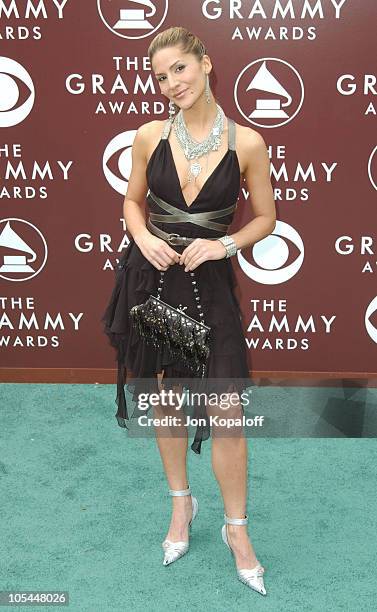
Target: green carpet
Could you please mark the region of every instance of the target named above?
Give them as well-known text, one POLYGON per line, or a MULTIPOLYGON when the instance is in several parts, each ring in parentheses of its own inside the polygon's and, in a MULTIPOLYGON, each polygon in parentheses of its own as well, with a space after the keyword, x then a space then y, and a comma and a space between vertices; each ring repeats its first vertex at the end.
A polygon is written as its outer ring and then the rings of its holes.
POLYGON ((308 405, 308 418, 317 437, 265 437, 249 438, 249 533, 257 555, 266 569, 265 582, 268 593, 264 598, 237 580, 233 559, 221 539, 223 512, 221 497, 211 466, 211 440, 204 441, 200 457, 188 449, 189 483, 199 502, 199 513, 192 527, 189 554, 170 566, 162 566, 162 541, 168 529, 171 501, 155 439, 131 438, 116 424, 115 385, 33 384, 2 384, 0 388, 1 418, 0 449, 0 548, 0 590, 69 591, 70 606, 32 606, 36 610, 106 611, 141 610, 270 611, 371 611, 376 609, 377 591, 375 572, 377 556, 376 442, 358 420, 355 406, 362 410, 364 420, 375 418, 376 390, 338 389, 259 387, 258 401, 280 416, 308 405), (354 419, 339 420, 341 395, 344 407, 351 396, 354 419), (332 427, 326 438, 318 424, 323 417, 332 427), (352 434, 352 425, 356 420, 358 433, 352 434))

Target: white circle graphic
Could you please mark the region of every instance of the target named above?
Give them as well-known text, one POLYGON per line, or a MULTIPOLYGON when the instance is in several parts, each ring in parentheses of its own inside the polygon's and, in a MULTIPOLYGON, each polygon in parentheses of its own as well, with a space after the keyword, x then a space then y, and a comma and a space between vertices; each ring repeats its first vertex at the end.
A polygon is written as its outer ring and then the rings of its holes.
POLYGON ((377 150, 377 146, 376 146, 371 153, 368 160, 368 176, 372 185, 373 186, 375 190, 377 190, 377 186, 376 181, 373 176, 372 169, 372 163, 376 154, 377 150))
POLYGON ((156 4, 160 7, 162 4, 162 0, 155 2, 151 0, 130 0, 139 6, 139 8, 132 9, 122 9, 120 2, 119 18, 113 25, 109 24, 105 17, 101 6, 102 0, 97 0, 97 6, 98 12, 103 23, 112 33, 122 38, 135 40, 144 38, 153 34, 161 25, 165 20, 168 10, 168 0, 163 0, 165 4, 162 17, 157 25, 152 25, 149 18, 153 17, 157 13, 156 4), (145 29, 148 31, 144 34, 134 35, 122 33, 121 30, 142 30, 145 29), (148 8, 150 12, 147 12, 148 8))
POLYGON ((1 257, 0 262, 0 278, 14 282, 20 282, 29 280, 41 272, 45 265, 47 258, 48 249, 46 240, 40 230, 33 224, 23 219, 15 218, 5 218, 0 220, 0 227, 5 222, 5 226, 0 230, 0 247, 10 248, 22 254, 8 255, 1 257), (43 245, 44 251, 43 260, 36 271, 31 265, 37 259, 37 255, 29 243, 23 240, 22 235, 22 231, 18 231, 14 228, 19 224, 25 224, 31 227, 39 236, 43 245), (20 278, 10 277, 6 273, 19 274, 26 274, 26 276, 20 278), (16 223, 10 223, 11 221, 16 223))
POLYGON ((124 196, 127 190, 128 182, 132 167, 132 146, 137 130, 129 130, 114 137, 107 145, 103 154, 102 166, 104 174, 109 184, 120 194, 124 196), (122 149, 118 162, 118 168, 120 173, 123 178, 121 178, 111 171, 107 164, 109 160, 114 154, 122 149))
POLYGON ((0 56, 0 123, 0 127, 10 127, 21 123, 30 113, 34 103, 35 97, 35 91, 33 82, 29 74, 23 66, 11 58, 0 56), (12 76, 16 77, 22 81, 30 90, 30 95, 19 107, 13 108, 19 98, 19 88, 12 76))
POLYGON ((259 283, 267 285, 273 285, 283 283, 295 276, 301 267, 304 259, 304 245, 301 237, 297 231, 290 225, 282 221, 276 221, 276 225, 273 232, 265 238, 257 242, 252 248, 252 254, 254 259, 261 267, 261 269, 246 260, 239 249, 237 252, 238 263, 247 277, 259 283), (288 259, 289 254, 289 250, 286 243, 282 238, 286 238, 293 242, 300 252, 295 261, 283 268, 280 267, 285 264, 288 259))
MULTIPOLYGON (((271 57, 264 57, 256 60, 248 64, 240 73, 236 81, 234 88, 234 97, 237 108, 243 117, 250 123, 259 127, 272 128, 280 127, 292 121, 300 110, 304 99, 304 86, 302 78, 296 69, 290 64, 282 59, 271 57), (267 124, 256 121, 249 117, 243 110, 237 94, 240 80, 246 71, 256 64, 262 64, 252 82, 257 78, 258 74, 262 72, 258 83, 255 84, 255 88, 268 91, 268 93, 276 93, 276 99, 271 101, 272 106, 270 110, 271 117, 279 117, 279 111, 278 104, 280 100, 278 96, 285 96, 288 100, 290 97, 289 92, 285 90, 282 84, 277 81, 266 65, 266 61, 282 63, 287 66, 295 75, 299 81, 301 92, 300 100, 295 111, 287 118, 284 112, 284 120, 271 124, 267 124)), ((261 114, 265 117, 268 110, 264 104, 265 108, 260 110, 261 114)), ((270 101, 261 100, 265 103, 270 101)))
POLYGON ((365 314, 365 324, 366 330, 371 339, 377 344, 377 330, 375 326, 371 323, 370 319, 377 309, 377 296, 375 296, 370 303, 367 308, 365 314))

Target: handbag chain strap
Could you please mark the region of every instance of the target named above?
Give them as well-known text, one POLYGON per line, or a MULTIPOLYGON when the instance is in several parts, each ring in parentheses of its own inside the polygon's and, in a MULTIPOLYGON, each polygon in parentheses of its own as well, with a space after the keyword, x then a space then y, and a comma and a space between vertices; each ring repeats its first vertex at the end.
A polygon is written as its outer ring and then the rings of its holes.
MULTIPOLYGON (((202 307, 200 303, 200 298, 198 289, 196 286, 198 281, 194 280, 195 275, 194 271, 190 271, 190 276, 192 277, 191 282, 197 307, 199 312, 199 322, 205 325, 204 316, 202 311, 202 307)), ((163 287, 164 277, 165 271, 160 271, 160 276, 157 299, 161 299, 162 285, 163 287)), ((182 304, 179 304, 179 307, 175 308, 184 314, 183 310, 188 308, 186 306, 182 306, 182 304)))

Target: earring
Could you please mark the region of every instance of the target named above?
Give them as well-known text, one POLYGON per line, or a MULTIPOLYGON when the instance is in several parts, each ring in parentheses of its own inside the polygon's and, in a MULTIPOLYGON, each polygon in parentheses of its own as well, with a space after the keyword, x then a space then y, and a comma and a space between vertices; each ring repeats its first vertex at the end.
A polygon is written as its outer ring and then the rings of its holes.
POLYGON ((172 119, 174 116, 176 112, 176 106, 174 102, 171 101, 173 100, 169 100, 169 119, 172 119))
POLYGON ((209 78, 208 73, 206 73, 206 78, 205 91, 206 101, 209 105, 210 101, 210 95, 209 78))

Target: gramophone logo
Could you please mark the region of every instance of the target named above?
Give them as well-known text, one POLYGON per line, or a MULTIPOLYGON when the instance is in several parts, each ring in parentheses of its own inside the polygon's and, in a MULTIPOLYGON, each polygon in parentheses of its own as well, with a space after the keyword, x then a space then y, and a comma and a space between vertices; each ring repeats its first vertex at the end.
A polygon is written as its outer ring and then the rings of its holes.
POLYGON ((239 111, 247 121, 259 127, 275 128, 284 125, 293 119, 299 111, 302 105, 304 97, 304 87, 302 79, 296 69, 288 63, 280 59, 274 58, 262 58, 247 65, 241 72, 236 81, 234 89, 234 98, 239 111))
POLYGON ((371 320, 372 316, 376 313, 377 309, 377 296, 373 298, 373 299, 368 306, 365 313, 365 324, 366 330, 371 339, 377 344, 377 328, 372 324, 371 320))
POLYGON ((103 156, 102 164, 104 174, 110 186, 114 189, 121 195, 125 196, 128 186, 128 181, 131 173, 132 165, 132 146, 137 130, 131 130, 119 134, 112 139, 106 147, 103 156), (117 175, 113 170, 114 166, 119 173, 117 175))
POLYGON ((0 275, 3 279, 11 281, 22 281, 29 280, 40 272, 43 268, 47 259, 47 244, 45 239, 40 230, 30 223, 22 219, 14 218, 0 219, 0 275))
POLYGON ((377 152, 377 145, 373 150, 369 158, 368 163, 368 176, 372 185, 376 191, 377 189, 377 170, 376 166, 377 152))
POLYGON ((259 283, 267 285, 272 285, 284 283, 297 274, 301 267, 304 259, 304 245, 301 237, 293 227, 286 223, 281 221, 277 221, 274 231, 268 236, 254 244, 252 248, 252 255, 255 262, 259 267, 251 263, 242 255, 241 250, 237 252, 238 261, 241 268, 247 277, 259 283), (299 254, 293 262, 287 265, 290 250, 286 240, 291 241, 299 249, 299 254))
POLYGON ((158 29, 165 19, 168 11, 168 0, 157 0, 153 2, 150 0, 114 0, 112 3, 104 0, 97 0, 97 6, 100 17, 107 28, 120 37, 132 39, 140 39, 151 35, 158 29))
MULTIPOLYGON (((30 113, 34 103, 35 97, 35 91, 33 82, 29 74, 21 64, 8 57, 0 56, 0 127, 10 127, 21 123, 30 113), (29 94, 26 100, 16 108, 15 107, 20 98, 20 88, 17 79, 29 88, 29 94)), ((23 93, 22 97, 26 96, 23 93)))

